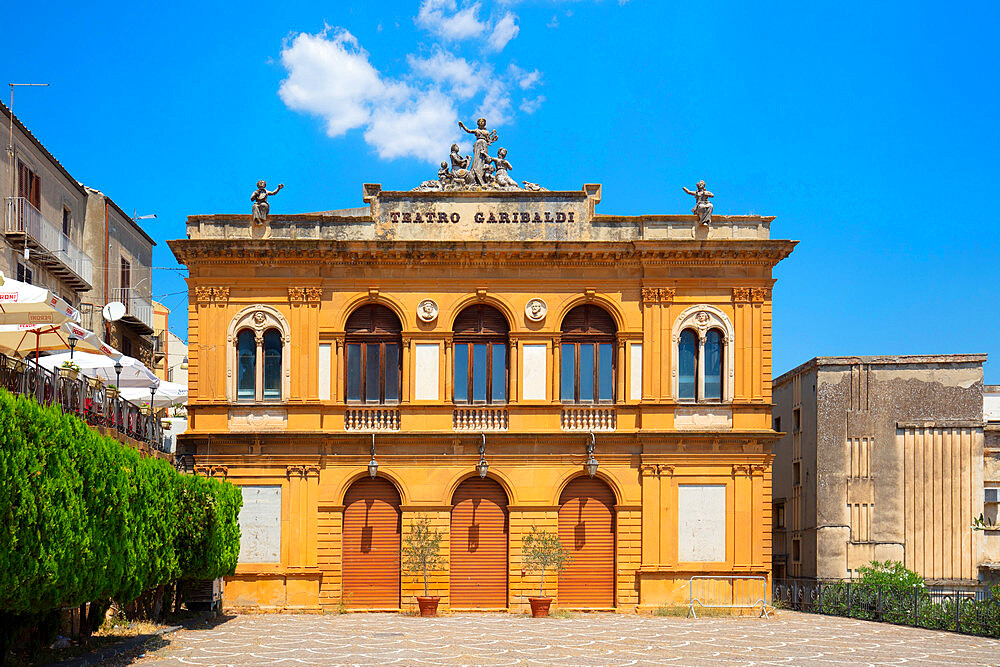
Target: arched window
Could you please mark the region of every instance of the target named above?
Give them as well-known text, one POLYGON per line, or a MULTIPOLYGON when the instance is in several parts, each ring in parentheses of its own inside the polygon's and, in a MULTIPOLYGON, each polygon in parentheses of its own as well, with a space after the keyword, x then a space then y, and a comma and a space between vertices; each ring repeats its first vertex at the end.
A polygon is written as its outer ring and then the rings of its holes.
POLYGON ((679 344, 678 397, 682 400, 696 400, 697 396, 696 388, 697 384, 697 367, 699 352, 699 341, 697 333, 691 329, 684 329, 681 334, 679 344))
POLYGON ((237 336, 237 400, 255 400, 256 396, 256 346, 254 330, 249 329, 242 329, 237 336))
POLYGON ((672 357, 672 376, 674 380, 674 394, 679 401, 715 402, 727 402, 733 400, 735 378, 733 369, 734 361, 734 329, 728 316, 719 308, 708 305, 696 305, 685 310, 675 321, 672 331, 675 353, 672 357))
POLYGON ((348 402, 382 403, 395 403, 400 400, 401 350, 401 324, 397 316, 385 306, 370 304, 362 307, 353 312, 347 321, 345 342, 346 348, 346 397, 348 402))
POLYGON ((704 361, 704 393, 703 397, 707 400, 721 400, 722 396, 723 381, 723 357, 724 333, 718 329, 713 328, 708 331, 705 338, 704 361))
POLYGON ((509 326, 505 317, 495 308, 481 303, 465 308, 456 318, 454 326, 454 402, 459 403, 505 403, 507 399, 508 371, 508 342, 509 326))
POLYGON ((612 317, 600 307, 588 304, 575 307, 565 316, 562 324, 561 367, 561 385, 560 398, 564 403, 614 402, 615 372, 615 362, 614 347, 616 327, 612 317))

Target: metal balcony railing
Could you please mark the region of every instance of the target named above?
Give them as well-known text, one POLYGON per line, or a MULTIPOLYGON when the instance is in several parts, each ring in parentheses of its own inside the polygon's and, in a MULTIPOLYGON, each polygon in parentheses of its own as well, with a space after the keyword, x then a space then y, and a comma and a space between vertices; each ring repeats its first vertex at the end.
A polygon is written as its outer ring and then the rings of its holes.
POLYGON ((93 263, 91 258, 65 235, 60 227, 50 222, 24 197, 6 197, 7 211, 5 225, 5 234, 24 234, 30 242, 29 247, 33 246, 36 252, 41 251, 40 263, 47 263, 41 260, 51 258, 61 264, 89 286, 93 283, 93 263))
POLYGON ((39 403, 45 405, 60 404, 64 413, 76 415, 91 425, 112 429, 119 434, 147 444, 153 448, 163 451, 163 435, 160 420, 153 414, 137 405, 122 398, 109 396, 109 390, 90 381, 82 374, 76 379, 62 376, 58 371, 50 371, 31 362, 11 357, 0 353, 0 386, 13 393, 32 397, 39 403))
POLYGON ((142 322, 152 330, 153 318, 153 309, 151 301, 145 297, 139 295, 135 288, 115 288, 111 290, 112 294, 112 300, 122 302, 126 308, 126 315, 134 318, 142 322))

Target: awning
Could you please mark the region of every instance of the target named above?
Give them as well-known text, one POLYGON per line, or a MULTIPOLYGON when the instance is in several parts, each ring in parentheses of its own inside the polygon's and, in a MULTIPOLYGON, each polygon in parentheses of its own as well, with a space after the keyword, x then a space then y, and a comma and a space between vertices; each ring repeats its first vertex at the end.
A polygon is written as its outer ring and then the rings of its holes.
POLYGON ((0 325, 21 325, 58 324, 80 320, 79 311, 48 289, 7 278, 0 273, 0 325))
POLYGON ((111 347, 92 332, 74 323, 64 322, 58 325, 0 325, 0 350, 9 353, 17 353, 24 356, 33 351, 62 351, 70 349, 69 342, 71 335, 77 339, 75 350, 101 354, 116 360, 122 357, 122 353, 111 347))
MULTIPOLYGON (((160 381, 153 399, 153 408, 169 407, 179 403, 187 403, 187 386, 166 381, 160 381)), ((150 396, 149 388, 129 387, 122 387, 121 392, 122 397, 134 403, 148 403, 150 396)))
MULTIPOLYGON (((79 366, 82 373, 87 376, 100 378, 106 384, 115 384, 121 389, 128 387, 140 388, 148 400, 149 392, 148 388, 161 382, 159 378, 141 362, 133 357, 122 355, 117 360, 121 365, 120 383, 115 368, 116 359, 104 355, 84 352, 75 352, 72 361, 79 366)), ((58 368, 65 362, 70 360, 70 355, 67 351, 45 356, 39 358, 39 364, 43 367, 50 370, 58 368)))

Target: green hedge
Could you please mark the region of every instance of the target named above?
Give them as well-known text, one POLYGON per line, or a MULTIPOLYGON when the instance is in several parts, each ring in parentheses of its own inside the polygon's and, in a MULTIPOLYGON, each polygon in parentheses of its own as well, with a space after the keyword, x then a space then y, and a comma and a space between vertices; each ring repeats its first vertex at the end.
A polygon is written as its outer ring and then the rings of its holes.
POLYGON ((141 456, 137 451, 95 431, 76 417, 64 415, 58 406, 44 407, 29 399, 0 389, 0 615, 37 615, 53 609, 98 600, 132 601, 144 591, 181 578, 213 578, 234 572, 238 556, 240 535, 237 518, 243 501, 239 489, 226 482, 180 474, 162 459, 141 456))

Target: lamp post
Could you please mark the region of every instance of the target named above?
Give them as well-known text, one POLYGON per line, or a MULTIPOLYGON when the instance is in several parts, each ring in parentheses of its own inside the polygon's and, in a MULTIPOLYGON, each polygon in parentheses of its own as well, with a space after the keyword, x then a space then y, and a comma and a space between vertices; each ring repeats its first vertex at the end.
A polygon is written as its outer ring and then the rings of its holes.
POLYGON ((150 443, 152 446, 155 432, 155 414, 153 406, 153 402, 158 384, 154 384, 150 386, 150 400, 149 415, 150 443))
POLYGON ((70 360, 74 359, 73 358, 75 348, 78 342, 78 338, 72 333, 68 336, 67 340, 70 350, 70 360))
POLYGON ((590 434, 590 442, 586 444, 586 449, 588 458, 584 464, 584 468, 589 477, 593 478, 597 472, 599 464, 594 455, 594 453, 596 446, 596 438, 592 431, 590 434))
POLYGON ((120 375, 123 369, 123 365, 120 362, 120 360, 116 360, 114 367, 116 374, 116 387, 120 389, 120 375))
POLYGON ((371 458, 368 464, 368 473, 373 480, 377 476, 378 464, 375 457, 375 434, 372 432, 371 458))
POLYGON ((485 457, 485 443, 486 439, 484 433, 481 433, 482 441, 479 447, 480 459, 476 466, 476 470, 480 477, 481 478, 486 478, 488 471, 489 465, 485 457))

